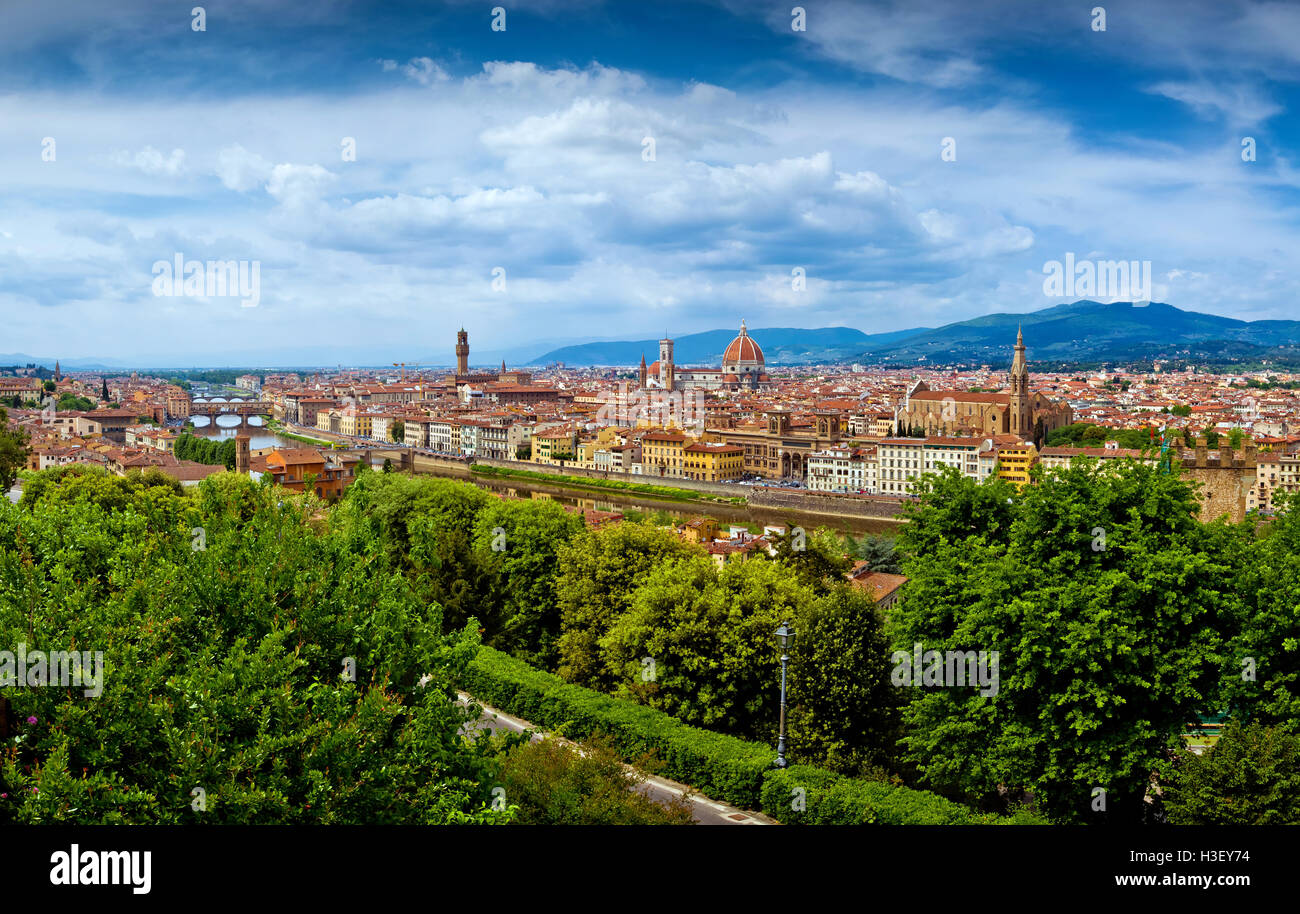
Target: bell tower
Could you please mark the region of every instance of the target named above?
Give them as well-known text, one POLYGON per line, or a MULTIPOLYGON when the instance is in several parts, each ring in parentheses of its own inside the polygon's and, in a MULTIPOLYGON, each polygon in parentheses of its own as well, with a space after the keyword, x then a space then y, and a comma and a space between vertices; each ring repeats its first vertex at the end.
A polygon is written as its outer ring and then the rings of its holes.
POLYGON ((468 335, 463 327, 458 331, 455 351, 457 362, 457 376, 463 376, 468 374, 468 358, 469 352, 468 335))
POLYGON ((1014 434, 1024 436, 1033 434, 1028 372, 1022 330, 1018 330, 1018 334, 1013 361, 1010 372, 1009 421, 1009 431, 1014 434))
POLYGON ((663 389, 669 391, 674 390, 675 380, 675 367, 673 361, 674 340, 666 337, 660 340, 660 354, 659 358, 660 380, 663 389))

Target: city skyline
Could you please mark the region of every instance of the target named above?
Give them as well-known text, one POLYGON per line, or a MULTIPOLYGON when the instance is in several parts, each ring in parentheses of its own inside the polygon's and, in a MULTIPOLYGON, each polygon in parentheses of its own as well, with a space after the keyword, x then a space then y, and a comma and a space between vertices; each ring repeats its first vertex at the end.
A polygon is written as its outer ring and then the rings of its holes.
POLYGON ((0 152, 9 179, 0 226, 0 304, 10 318, 7 351, 152 364, 258 364, 269 351, 320 352, 317 363, 379 364, 441 351, 447 326, 464 324, 483 353, 508 351, 522 340, 628 339, 729 327, 742 315, 751 326, 854 327, 870 334, 1041 308, 1067 300, 1044 289, 1047 264, 1077 259, 1150 263, 1150 297, 1184 309, 1248 320, 1286 318, 1296 289, 1285 252, 1297 243, 1291 109, 1300 57, 1284 38, 1300 21, 1296 10, 1272 3, 1202 4, 1111 8, 1102 32, 1087 8, 1043 11, 1018 2, 984 7, 811 4, 799 32, 787 8, 732 3, 672 5, 653 11, 600 3, 507 7, 503 30, 494 30, 490 7, 466 4, 318 8, 289 3, 207 6, 201 32, 188 10, 147 2, 111 12, 91 4, 15 10, 0 71, 7 139, 0 152), (259 264, 258 296, 155 294, 155 264, 185 261, 259 264))

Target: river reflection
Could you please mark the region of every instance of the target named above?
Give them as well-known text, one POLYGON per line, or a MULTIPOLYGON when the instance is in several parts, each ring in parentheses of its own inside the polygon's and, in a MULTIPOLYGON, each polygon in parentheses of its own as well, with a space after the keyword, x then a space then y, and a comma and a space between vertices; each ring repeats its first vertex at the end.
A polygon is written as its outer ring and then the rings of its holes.
POLYGON ((193 436, 222 440, 232 438, 241 433, 250 435, 250 448, 254 450, 271 447, 280 447, 291 448, 305 446, 291 439, 281 436, 265 428, 261 417, 251 417, 246 425, 240 423, 238 416, 217 416, 215 421, 203 415, 192 419, 192 425, 186 429, 193 436))
POLYGON ((551 487, 527 485, 519 482, 480 478, 467 480, 487 490, 512 497, 553 500, 565 505, 590 510, 622 513, 631 510, 647 515, 669 517, 678 522, 708 515, 724 525, 735 524, 759 528, 765 525, 803 526, 810 530, 822 527, 858 536, 868 533, 896 535, 899 526, 897 522, 872 518, 843 517, 749 506, 717 503, 700 503, 698 507, 628 495, 589 497, 551 487))

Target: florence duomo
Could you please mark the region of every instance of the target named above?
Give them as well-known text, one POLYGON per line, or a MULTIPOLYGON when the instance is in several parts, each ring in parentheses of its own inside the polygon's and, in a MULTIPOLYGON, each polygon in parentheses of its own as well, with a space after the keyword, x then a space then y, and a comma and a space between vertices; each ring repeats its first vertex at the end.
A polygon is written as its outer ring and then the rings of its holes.
POLYGON ((765 371, 764 355, 760 346, 748 333, 746 323, 742 319, 739 333, 724 350, 721 361, 721 368, 686 368, 675 365, 673 353, 674 341, 670 338, 661 339, 659 359, 647 367, 643 355, 639 371, 640 387, 672 391, 689 389, 722 390, 756 389, 769 379, 765 371))

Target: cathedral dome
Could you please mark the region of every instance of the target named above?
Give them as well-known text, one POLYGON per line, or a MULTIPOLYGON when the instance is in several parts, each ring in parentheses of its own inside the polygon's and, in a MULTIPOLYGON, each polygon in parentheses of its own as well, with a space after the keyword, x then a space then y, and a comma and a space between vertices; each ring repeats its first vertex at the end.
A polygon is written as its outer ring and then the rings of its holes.
POLYGON ((748 334, 745 323, 742 319, 740 333, 725 349, 722 360, 724 372, 734 372, 740 369, 747 369, 750 373, 756 368, 760 370, 764 367, 764 358, 761 348, 748 334))

